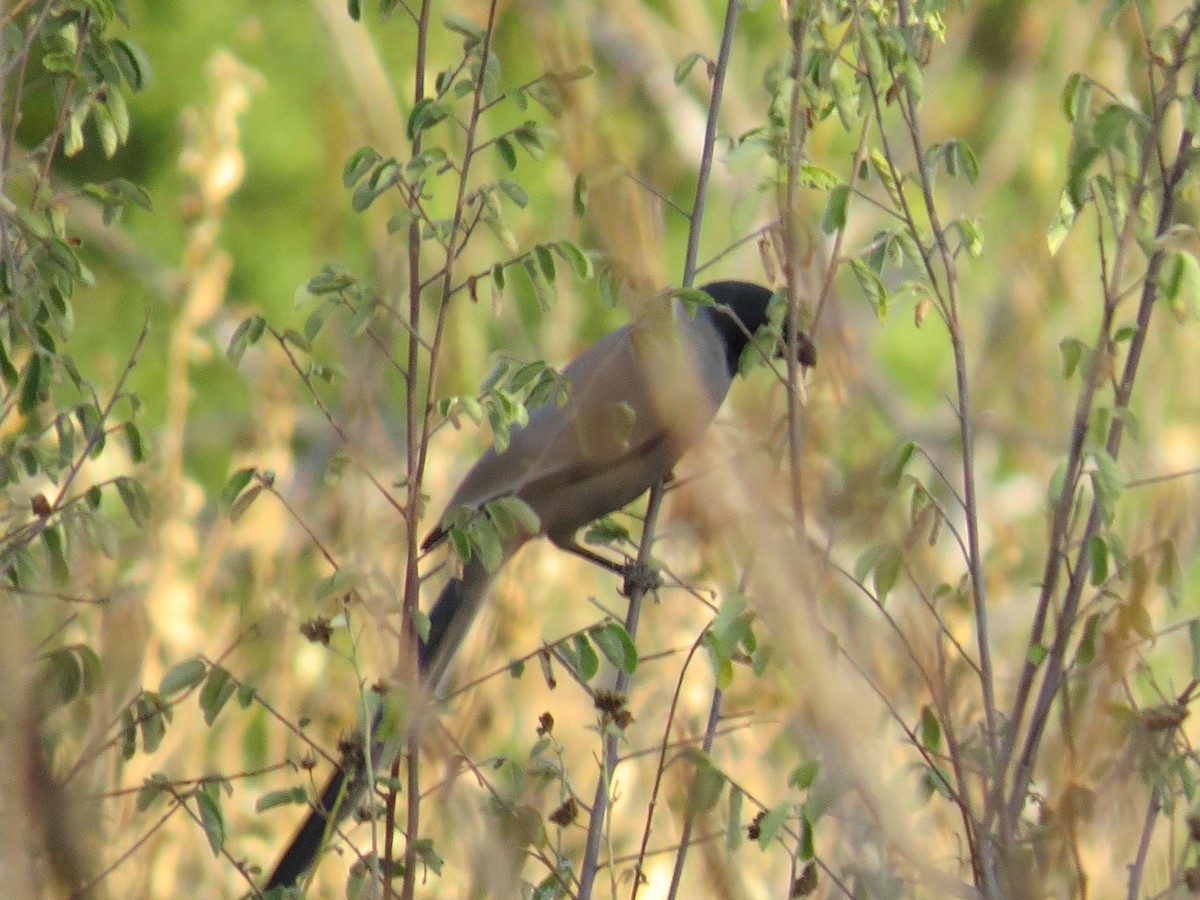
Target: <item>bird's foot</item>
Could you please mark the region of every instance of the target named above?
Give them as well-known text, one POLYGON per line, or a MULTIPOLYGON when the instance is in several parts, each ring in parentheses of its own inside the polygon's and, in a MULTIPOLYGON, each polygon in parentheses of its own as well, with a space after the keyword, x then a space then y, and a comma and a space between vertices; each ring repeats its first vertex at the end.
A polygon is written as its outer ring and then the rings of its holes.
POLYGON ((623 577, 622 594, 627 597, 632 595, 636 591, 644 594, 656 591, 662 587, 664 583, 657 568, 650 565, 646 565, 630 560, 623 564, 621 573, 623 577))

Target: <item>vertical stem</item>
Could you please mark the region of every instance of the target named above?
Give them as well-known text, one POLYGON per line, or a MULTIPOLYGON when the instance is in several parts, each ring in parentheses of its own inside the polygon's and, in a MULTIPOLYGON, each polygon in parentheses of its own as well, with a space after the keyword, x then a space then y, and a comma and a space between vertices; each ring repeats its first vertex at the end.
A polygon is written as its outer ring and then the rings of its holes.
MULTIPOLYGON (((409 683, 416 683, 417 638, 412 626, 419 603, 418 543, 415 525, 419 518, 423 477, 427 459, 433 399, 450 296, 453 288, 454 263, 469 235, 462 229, 470 172, 475 150, 490 48, 494 33, 497 0, 491 0, 484 35, 479 47, 480 66, 473 94, 471 114, 467 124, 454 211, 441 272, 441 294, 429 352, 429 368, 423 391, 418 390, 421 309, 420 222, 414 218, 408 230, 409 279, 409 331, 406 389, 407 484, 406 507, 408 524, 402 647, 409 683)), ((407 755, 408 759, 406 840, 402 900, 413 898, 417 868, 416 844, 419 822, 418 734, 409 735, 407 755)), ((417 47, 415 67, 414 104, 424 98, 428 32, 431 0, 423 0, 417 23, 417 47)), ((420 153, 420 134, 413 140, 413 155, 420 153)), ((391 841, 392 810, 389 806, 389 827, 387 841, 391 841)))
POLYGON ((682 285, 690 287, 694 279, 702 221, 716 137, 718 113, 721 103, 725 79, 739 7, 736 0, 730 0, 727 6, 718 58, 713 78, 713 84, 697 181, 695 200, 689 218, 690 224, 682 285))
MULTIPOLYGON (((406 530, 406 560, 402 617, 400 663, 406 683, 416 683, 415 664, 418 640, 412 625, 419 602, 418 543, 416 525, 419 517, 421 481, 425 435, 418 433, 418 425, 425 420, 424 404, 419 402, 418 379, 420 374, 421 264, 419 223, 415 218, 407 233, 409 325, 405 377, 406 492, 405 496, 406 530)), ((407 794, 405 816, 404 878, 401 887, 401 897, 411 900, 415 890, 416 855, 414 846, 419 827, 419 798, 418 738, 415 733, 409 736, 405 752, 398 754, 391 771, 392 779, 398 779, 402 758, 407 757, 407 794)), ((422 1, 417 23, 413 100, 415 105, 425 96, 425 73, 431 0, 422 1)), ((384 861, 393 861, 396 811, 396 794, 389 792, 385 822, 384 861)), ((422 135, 418 133, 413 140, 412 151, 414 156, 420 152, 422 135)), ((393 880, 384 876, 385 896, 393 896, 393 880)))
POLYGON ((784 263, 787 293, 786 334, 788 346, 786 356, 787 394, 788 475, 793 518, 797 536, 803 538, 805 527, 801 457, 802 452, 798 387, 800 374, 797 359, 797 344, 799 332, 798 314, 800 303, 798 246, 801 225, 797 220, 797 190, 799 168, 807 130, 805 111, 801 108, 799 87, 803 36, 807 29, 807 19, 793 18, 789 21, 792 56, 790 70, 793 86, 789 107, 786 170, 786 180, 780 220, 786 257, 784 263))
MULTIPOLYGON (((682 878, 684 866, 696 815, 689 807, 684 819, 670 885, 667 894, 668 900, 677 897, 682 878)), ((702 742, 702 749, 706 754, 711 752, 720 718, 722 703, 722 690, 714 686, 708 719, 702 742)))
MULTIPOLYGON (((590 900, 597 872, 603 833, 608 816, 610 791, 612 776, 618 762, 618 736, 611 731, 604 738, 601 771, 597 784, 592 806, 583 860, 580 869, 580 888, 577 896, 578 900, 590 900)), ((663 481, 651 487, 637 561, 639 568, 644 571, 648 567, 657 519, 664 491, 663 481)), ((631 639, 635 641, 642 603, 645 595, 644 581, 634 581, 631 586, 625 628, 631 639)), ((618 671, 613 691, 624 695, 629 689, 630 677, 625 671, 618 671)))

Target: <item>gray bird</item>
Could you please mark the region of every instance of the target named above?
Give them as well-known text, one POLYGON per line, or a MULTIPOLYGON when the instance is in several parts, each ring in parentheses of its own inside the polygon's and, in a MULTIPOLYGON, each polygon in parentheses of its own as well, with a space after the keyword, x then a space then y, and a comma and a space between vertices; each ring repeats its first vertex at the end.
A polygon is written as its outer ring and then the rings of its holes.
MULTIPOLYGON (((426 550, 445 540, 452 522, 483 511, 487 503, 509 496, 519 498, 537 517, 537 530, 511 529, 502 536, 500 563, 489 569, 476 553, 464 562, 461 573, 448 581, 429 614, 430 632, 419 648, 418 666, 423 683, 436 691, 501 567, 530 539, 544 534, 557 546, 614 569, 622 568, 576 543, 576 533, 582 526, 629 504, 662 479, 711 423, 738 371, 740 356, 755 332, 767 323, 771 291, 755 284, 725 280, 702 286, 716 305, 699 307, 690 314, 676 301, 667 322, 641 322, 615 330, 585 349, 561 373, 568 390, 564 404, 550 400, 530 411, 528 423, 513 430, 504 450, 488 449, 470 469, 450 499, 441 520, 421 545, 426 550)), ((358 805, 368 786, 361 746, 344 758, 309 816, 278 863, 265 889, 293 884, 311 866, 333 826, 358 805)), ((386 770, 400 744, 394 738, 389 745, 371 740, 373 768, 386 770)), ((815 364, 815 351, 807 335, 797 334, 798 361, 807 366, 815 364)))

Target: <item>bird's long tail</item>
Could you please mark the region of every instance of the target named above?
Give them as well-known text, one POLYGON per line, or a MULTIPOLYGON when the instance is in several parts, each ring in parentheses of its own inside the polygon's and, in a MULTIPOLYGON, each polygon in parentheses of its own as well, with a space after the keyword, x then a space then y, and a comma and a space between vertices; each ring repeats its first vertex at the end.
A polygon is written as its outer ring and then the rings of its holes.
POLYGON ((436 692, 440 685, 458 648, 487 596, 499 566, 489 572, 476 555, 464 564, 461 577, 449 579, 429 614, 430 624, 428 638, 421 643, 418 656, 419 668, 423 682, 436 692))
MULTIPOLYGON (((385 740, 378 737, 382 712, 380 706, 372 716, 370 754, 364 754, 362 740, 343 757, 322 791, 320 798, 278 862, 264 889, 291 886, 310 868, 336 826, 360 804, 368 789, 368 768, 383 772, 392 765, 395 755, 406 741, 393 734, 385 740)), ((418 663, 422 683, 432 691, 436 691, 454 655, 486 597, 495 576, 474 556, 465 563, 461 576, 448 580, 430 613, 429 637, 419 645, 418 663)))
POLYGON ((335 821, 342 817, 338 814, 344 809, 352 809, 357 803, 359 798, 350 796, 351 792, 342 790, 347 786, 346 769, 340 764, 335 770, 323 790, 320 798, 278 862, 270 878, 264 887, 264 892, 276 887, 294 885, 303 873, 310 867, 326 840, 330 826, 331 814, 335 821))

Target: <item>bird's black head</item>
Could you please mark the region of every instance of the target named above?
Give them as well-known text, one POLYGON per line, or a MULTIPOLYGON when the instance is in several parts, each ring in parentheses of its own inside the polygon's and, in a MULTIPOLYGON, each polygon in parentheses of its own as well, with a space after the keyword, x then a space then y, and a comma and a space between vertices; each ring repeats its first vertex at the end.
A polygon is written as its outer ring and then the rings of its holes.
MULTIPOLYGON (((701 312, 708 315, 714 328, 720 336, 726 349, 728 369, 731 375, 737 372, 741 354, 755 332, 761 327, 768 324, 768 313, 773 292, 767 288, 753 283, 738 281, 718 281, 703 285, 700 289, 712 297, 716 304, 714 308, 703 308, 701 312)), ((808 368, 816 364, 816 348, 807 334, 801 330, 797 336, 797 361, 808 368)), ((786 330, 777 349, 777 355, 782 355, 787 349, 786 330)))

